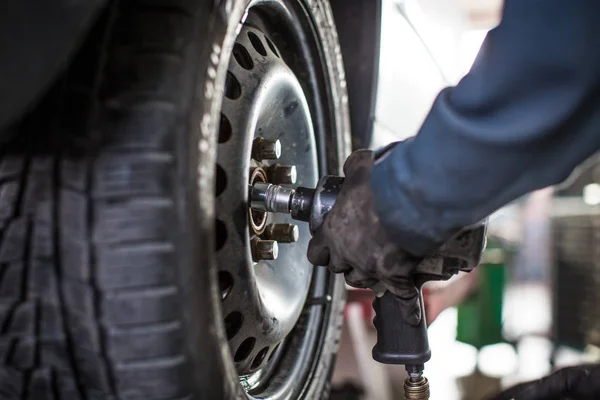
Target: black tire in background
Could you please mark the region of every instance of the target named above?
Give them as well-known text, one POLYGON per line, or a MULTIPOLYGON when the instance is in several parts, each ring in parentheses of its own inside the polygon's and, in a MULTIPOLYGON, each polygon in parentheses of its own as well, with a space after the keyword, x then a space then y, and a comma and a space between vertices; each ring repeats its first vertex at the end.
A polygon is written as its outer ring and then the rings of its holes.
MULTIPOLYGON (((112 1, 67 72, 39 107, 16 127, 16 140, 0 152, 0 352, 3 362, 0 371, 0 399, 64 400, 87 399, 235 399, 248 397, 240 384, 224 334, 214 254, 214 167, 222 89, 236 32, 249 5, 246 1, 162 0, 112 1)), ((322 61, 322 67, 303 77, 303 89, 307 92, 316 130, 321 132, 320 156, 329 173, 338 173, 349 148, 347 110, 340 50, 328 3, 320 0, 277 1, 290 7, 285 11, 307 29, 309 40, 303 43, 306 54, 287 54, 299 68, 311 57, 322 61)), ((344 293, 342 278, 329 276, 324 281, 318 339, 300 376, 287 377, 285 357, 272 383, 254 391, 256 398, 316 399, 326 394, 337 345, 344 293)))

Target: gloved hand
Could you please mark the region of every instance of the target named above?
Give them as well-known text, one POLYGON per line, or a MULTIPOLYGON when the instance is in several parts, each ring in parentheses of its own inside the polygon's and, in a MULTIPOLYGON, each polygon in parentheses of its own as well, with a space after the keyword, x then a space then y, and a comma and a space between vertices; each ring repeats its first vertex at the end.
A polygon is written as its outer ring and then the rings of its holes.
POLYGON ((546 377, 536 381, 521 384, 493 396, 487 400, 585 400, 600 399, 600 364, 591 364, 561 369, 546 377))
POLYGON ((374 208, 370 182, 370 177, 374 159, 374 152, 361 149, 350 156, 344 166, 345 180, 335 204, 310 242, 308 250, 308 259, 315 265, 328 266, 330 270, 336 273, 344 273, 348 285, 360 288, 368 288, 380 281, 392 293, 403 300, 401 310, 408 323, 415 325, 420 322, 422 311, 419 304, 419 294, 411 274, 421 260, 407 253, 397 246, 382 226, 374 208))

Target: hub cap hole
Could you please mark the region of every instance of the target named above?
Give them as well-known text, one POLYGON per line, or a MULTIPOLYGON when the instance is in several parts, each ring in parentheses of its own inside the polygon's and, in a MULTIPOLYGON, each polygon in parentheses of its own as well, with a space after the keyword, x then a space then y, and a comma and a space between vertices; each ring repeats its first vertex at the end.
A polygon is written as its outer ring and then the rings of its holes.
POLYGON ((279 349, 280 345, 281 344, 277 344, 271 353, 269 357, 268 361, 271 361, 277 353, 279 349))
POLYGON ((219 251, 224 246, 227 239, 227 230, 226 226, 224 222, 218 219, 215 222, 215 237, 216 235, 215 243, 216 251, 219 251))
POLYGON ((229 294, 233 286, 233 277, 230 272, 224 271, 219 271, 218 276, 219 280, 219 284, 222 300, 225 300, 226 298, 229 294))
POLYGON ((215 186, 216 192, 216 196, 218 196, 222 194, 225 189, 227 185, 227 175, 224 169, 218 164, 217 163, 216 170, 216 182, 215 186))
MULTIPOLYGON (((243 321, 243 316, 239 311, 234 311, 225 317, 224 321, 226 333, 228 340, 231 340, 239 331, 242 325, 243 321)), ((236 354, 237 357, 237 351, 236 354)), ((239 348, 238 351, 239 353, 239 348)))
POLYGON ((234 360, 237 364, 241 362, 248 358, 254 347, 256 340, 254 337, 249 337, 242 342, 239 346, 234 356, 234 360))
POLYGON ((254 369, 258 368, 262 363, 266 356, 269 350, 269 347, 263 347, 265 348, 261 349, 253 360, 251 368, 254 369))
POLYGON ((228 71, 226 77, 225 88, 224 95, 228 98, 234 100, 241 96, 241 85, 237 79, 232 73, 228 71))
POLYGON ((230 121, 229 121, 225 115, 221 114, 219 132, 219 137, 218 142, 220 143, 224 143, 228 141, 231 137, 232 133, 232 129, 230 121))
POLYGON ((251 43, 254 48, 260 55, 265 56, 267 55, 267 52, 262 42, 258 36, 252 32, 248 32, 248 36, 251 43))
POLYGON ((269 38, 265 36, 265 40, 266 40, 268 46, 273 53, 279 58, 280 58, 280 56, 277 49, 276 48, 274 44, 269 38))
POLYGON ((236 42, 233 49, 233 55, 238 64, 243 68, 247 70, 252 69, 254 65, 252 59, 250 55, 244 46, 236 42))

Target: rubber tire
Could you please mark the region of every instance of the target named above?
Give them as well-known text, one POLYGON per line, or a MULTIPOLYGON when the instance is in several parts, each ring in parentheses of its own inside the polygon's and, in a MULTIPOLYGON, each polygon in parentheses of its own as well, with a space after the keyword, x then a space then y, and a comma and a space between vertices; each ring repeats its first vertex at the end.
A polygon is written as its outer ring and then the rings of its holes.
MULTIPOLYGON (((113 1, 94 29, 70 69, 34 113, 19 124, 17 141, 0 153, 0 352, 3 362, 0 371, 0 399, 63 400, 92 399, 235 399, 247 397, 238 381, 224 333, 214 258, 214 166, 221 93, 235 30, 247 5, 246 1, 178 0, 113 1)), ((347 154, 349 125, 343 85, 343 70, 334 26, 327 1, 302 0, 314 19, 331 77, 330 97, 336 114, 336 140, 339 154, 347 154)), ((316 399, 326 395, 337 346, 344 297, 343 280, 336 277, 322 348, 300 398, 316 399)), ((329 172, 338 173, 343 158, 329 172)))

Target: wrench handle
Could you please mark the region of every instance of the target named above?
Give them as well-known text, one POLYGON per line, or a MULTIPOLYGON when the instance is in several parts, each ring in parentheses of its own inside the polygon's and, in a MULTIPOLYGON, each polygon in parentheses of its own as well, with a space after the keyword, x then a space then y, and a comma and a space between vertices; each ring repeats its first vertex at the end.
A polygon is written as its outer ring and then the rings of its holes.
MULTIPOLYGON (((418 365, 422 365, 431 358, 431 352, 428 340, 426 323, 424 313, 419 324, 415 326, 408 324, 402 315, 400 306, 401 300, 387 290, 382 296, 376 297, 373 303, 373 307, 376 315, 373 322, 377 331, 377 342, 372 351, 372 356, 376 361, 387 364, 418 365)), ((419 289, 419 299, 422 311, 424 312, 422 292, 419 289)))

